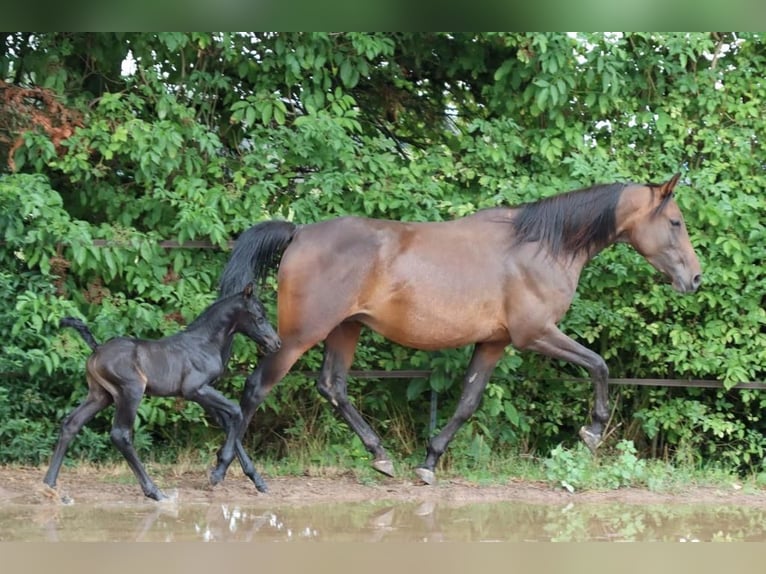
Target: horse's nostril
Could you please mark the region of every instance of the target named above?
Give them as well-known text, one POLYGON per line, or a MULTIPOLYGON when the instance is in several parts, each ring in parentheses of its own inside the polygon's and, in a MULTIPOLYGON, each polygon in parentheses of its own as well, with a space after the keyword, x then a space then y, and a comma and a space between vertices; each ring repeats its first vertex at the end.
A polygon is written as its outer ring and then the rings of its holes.
POLYGON ((701 274, 697 274, 693 277, 692 281, 692 285, 695 290, 700 286, 702 278, 701 279, 701 274))

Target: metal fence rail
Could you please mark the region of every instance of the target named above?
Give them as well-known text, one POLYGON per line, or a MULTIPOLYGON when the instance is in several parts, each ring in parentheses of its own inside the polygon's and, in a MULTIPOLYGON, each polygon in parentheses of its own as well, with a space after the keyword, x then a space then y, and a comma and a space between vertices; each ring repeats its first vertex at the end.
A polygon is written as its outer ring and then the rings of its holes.
MULTIPOLYGON (((653 378, 610 378, 608 384, 626 386, 649 386, 687 388, 710 388, 725 389, 724 385, 721 381, 704 379, 675 379, 653 378)), ((349 378, 370 379, 406 379, 429 378, 432 371, 428 370, 395 370, 391 371, 381 370, 350 370, 348 374, 349 378)), ((750 381, 739 383, 729 389, 757 389, 766 390, 766 382, 757 382, 750 381)), ((562 378, 540 379, 547 381, 591 383, 589 378, 562 378)), ((296 371, 296 373, 309 377, 315 377, 319 376, 319 371, 296 371)), ((496 375, 492 378, 504 378, 496 375)))

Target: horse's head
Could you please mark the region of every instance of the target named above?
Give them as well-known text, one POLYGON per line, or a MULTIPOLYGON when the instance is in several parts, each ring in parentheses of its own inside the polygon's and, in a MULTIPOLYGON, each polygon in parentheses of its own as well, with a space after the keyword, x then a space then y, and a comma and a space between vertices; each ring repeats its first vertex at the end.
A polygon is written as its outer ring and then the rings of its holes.
POLYGON ((668 181, 659 185, 633 185, 625 189, 618 210, 618 233, 620 237, 630 243, 650 264, 670 278, 675 289, 682 293, 689 293, 697 290, 701 282, 701 267, 688 235, 683 216, 673 196, 673 191, 681 174, 677 174, 668 181))
POLYGON ((243 315, 238 322, 238 327, 241 332, 251 338, 258 344, 268 353, 276 352, 281 346, 281 340, 268 320, 265 308, 254 291, 252 282, 246 286, 242 292, 242 296, 244 304, 243 309, 243 315))

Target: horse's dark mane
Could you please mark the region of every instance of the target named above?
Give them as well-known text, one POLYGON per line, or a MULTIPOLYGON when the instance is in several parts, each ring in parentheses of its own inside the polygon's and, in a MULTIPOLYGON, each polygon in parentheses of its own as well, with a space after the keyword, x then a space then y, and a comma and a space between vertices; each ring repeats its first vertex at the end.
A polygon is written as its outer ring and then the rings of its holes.
POLYGON ((521 205, 512 221, 517 243, 540 242, 554 257, 564 253, 574 257, 582 252, 595 253, 613 241, 616 230, 615 213, 622 192, 628 184, 615 183, 598 185, 553 196, 534 202, 521 205))

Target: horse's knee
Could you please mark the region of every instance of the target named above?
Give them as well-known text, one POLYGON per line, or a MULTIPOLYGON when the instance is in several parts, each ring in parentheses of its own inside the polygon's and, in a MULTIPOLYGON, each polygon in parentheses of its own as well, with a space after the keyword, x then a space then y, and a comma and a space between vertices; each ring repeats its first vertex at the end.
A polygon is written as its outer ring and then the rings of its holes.
POLYGON ((263 365, 259 365, 253 372, 248 375, 245 381, 245 385, 243 391, 243 395, 247 397, 257 398, 265 395, 274 383, 265 385, 264 378, 263 365))
POLYGON ((265 387, 261 382, 260 376, 259 375, 255 381, 251 383, 251 379, 249 376, 242 395, 241 402, 242 411, 254 411, 264 400, 270 389, 265 387))
POLYGON ((331 380, 321 377, 317 381, 317 389, 320 395, 331 403, 335 406, 339 405, 337 399, 331 380))
POLYGON ((223 416, 222 418, 228 417, 228 420, 224 420, 222 426, 227 432, 231 432, 236 433, 243 424, 244 419, 243 416, 242 411, 238 405, 223 416))
POLYGON ((600 356, 599 359, 596 363, 592 370, 592 377, 597 381, 604 381, 608 380, 609 372, 608 366, 604 360, 600 356))
POLYGON ((130 445, 131 443, 131 434, 129 429, 120 427, 113 427, 110 432, 110 438, 113 444, 120 450, 130 445))
POLYGON ((60 430, 60 438, 68 441, 72 439, 77 433, 79 429, 77 424, 72 416, 68 416, 61 421, 60 430))

